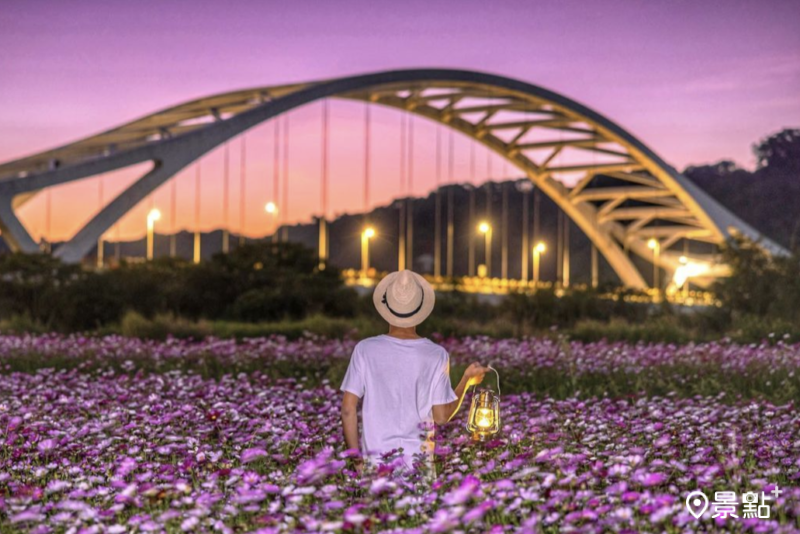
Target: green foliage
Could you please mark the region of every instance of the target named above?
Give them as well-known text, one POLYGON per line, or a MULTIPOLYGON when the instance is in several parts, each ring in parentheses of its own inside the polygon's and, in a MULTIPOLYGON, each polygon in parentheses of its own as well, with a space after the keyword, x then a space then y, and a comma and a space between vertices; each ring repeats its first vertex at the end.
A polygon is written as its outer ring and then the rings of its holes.
POLYGON ((758 243, 740 237, 732 240, 723 250, 723 258, 731 267, 731 276, 720 280, 715 287, 716 292, 732 320, 739 320, 743 316, 751 315, 763 320, 779 320, 789 323, 800 324, 800 250, 788 256, 769 255, 758 243))
POLYGON ((780 318, 775 318, 761 317, 753 315, 743 315, 734 320, 728 334, 732 340, 741 343, 754 343, 765 341, 772 343, 779 341, 794 343, 800 340, 800 323, 790 321, 780 318))
POLYGON ((0 255, 0 315, 0 319, 9 319, 15 316, 25 316, 35 323, 50 327, 58 321, 58 315, 62 310, 54 304, 59 303, 59 296, 69 291, 72 285, 80 282, 88 274, 82 271, 79 266, 65 264, 47 254, 37 254, 29 255, 18 253, 0 255))
POLYGON ((121 329, 127 332, 143 332, 146 337, 165 337, 168 327, 175 327, 178 335, 200 336, 206 331, 189 325, 189 321, 224 320, 239 322, 262 322, 299 321, 308 316, 324 313, 353 318, 359 305, 356 293, 343 285, 339 271, 334 268, 319 270, 315 252, 296 244, 248 244, 226 255, 220 254, 198 265, 179 259, 164 258, 145 263, 123 264, 117 268, 104 271, 88 271, 76 265, 67 265, 48 255, 9 254, 0 257, 0 322, 23 317, 32 324, 59 331, 85 331, 102 330, 112 324, 122 322, 121 329), (182 317, 188 321, 178 321, 173 317, 182 317), (145 325, 143 319, 153 320, 145 325))
MULTIPOLYGON (((143 338, 164 339, 168 336, 199 339, 209 336, 242 338, 280 334, 294 339, 308 332, 328 337, 367 336, 387 331, 387 326, 374 309, 371 293, 360 297, 353 289, 344 286, 336 268, 319 269, 314 252, 294 244, 248 245, 198 265, 182 260, 165 258, 145 263, 123 264, 119 268, 95 272, 64 264, 46 254, 0 256, 0 332, 115 332, 143 338)), ((739 238, 723 249, 724 258, 732 267, 732 277, 720 280, 715 289, 723 307, 680 311, 663 302, 660 306, 626 301, 631 292, 618 294, 618 299, 600 298, 609 289, 567 290, 559 296, 552 290, 543 289, 533 294, 513 293, 500 300, 462 292, 438 293, 435 313, 419 327, 419 334, 450 336, 485 335, 497 338, 564 333, 577 340, 664 341, 678 343, 709 340, 726 336, 741 342, 800 338, 800 255, 785 257, 769 256, 758 244, 739 238)))
POLYGON ((221 338, 233 338, 240 339, 278 335, 291 339, 296 339, 309 334, 332 338, 344 338, 352 336, 366 337, 386 332, 385 322, 367 319, 332 318, 322 315, 314 315, 298 320, 285 320, 274 322, 265 322, 251 323, 227 321, 213 321, 203 320, 195 322, 168 314, 161 314, 149 319, 133 311, 126 313, 118 328, 108 327, 102 330, 103 334, 119 333, 126 336, 147 339, 165 340, 169 335, 178 338, 200 340, 210 336, 221 338))
MULTIPOLYGON (((120 324, 119 333, 126 336, 147 339, 165 340, 169 335, 177 338, 201 340, 213 334, 212 330, 206 321, 194 322, 167 314, 160 314, 151 319, 146 318, 134 311, 128 311, 124 316, 120 324)), ((111 333, 107 329, 105 333, 111 333)))
POLYGON ((42 324, 32 320, 29 315, 13 315, 8 318, 0 320, 0 333, 7 334, 24 334, 28 333, 33 334, 45 334, 49 329, 42 324))
POLYGON ((639 324, 633 324, 617 319, 606 323, 594 320, 581 321, 569 330, 569 337, 575 340, 587 342, 599 341, 604 339, 608 341, 645 342, 655 342, 686 343, 694 339, 693 333, 679 324, 675 318, 663 317, 639 324))

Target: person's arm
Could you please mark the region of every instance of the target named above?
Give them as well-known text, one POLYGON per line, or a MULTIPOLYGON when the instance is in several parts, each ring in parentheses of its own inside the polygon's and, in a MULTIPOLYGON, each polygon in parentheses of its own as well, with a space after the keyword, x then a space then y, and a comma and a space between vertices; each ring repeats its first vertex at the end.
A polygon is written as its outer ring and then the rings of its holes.
POLYGON ((459 383, 455 389, 456 399, 449 403, 440 405, 433 405, 433 414, 434 422, 439 425, 445 424, 451 420, 459 410, 468 389, 470 385, 475 385, 480 384, 483 380, 488 368, 476 362, 471 364, 465 371, 459 383))
POLYGON ((359 397, 352 393, 346 391, 344 394, 341 407, 341 416, 343 431, 347 449, 352 449, 359 450, 358 420, 357 419, 357 409, 359 397))
MULTIPOLYGON (((340 390, 344 393, 341 406, 341 417, 343 433, 347 449, 358 450, 360 454, 364 452, 359 450, 359 443, 357 409, 359 400, 366 394, 366 381, 361 359, 363 355, 359 349, 360 343, 354 349, 344 378, 340 390)), ((357 469, 361 471, 362 463, 360 457, 356 457, 354 461, 357 469)))

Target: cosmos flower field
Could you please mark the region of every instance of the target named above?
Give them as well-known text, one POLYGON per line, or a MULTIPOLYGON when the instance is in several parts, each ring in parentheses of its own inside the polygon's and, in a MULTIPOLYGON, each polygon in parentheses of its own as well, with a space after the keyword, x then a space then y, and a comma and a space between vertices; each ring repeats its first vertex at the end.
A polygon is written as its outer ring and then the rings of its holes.
POLYGON ((800 346, 776 343, 748 346, 726 343, 680 346, 569 343, 563 340, 492 340, 480 338, 438 340, 450 351, 454 371, 474 360, 492 364, 503 375, 502 432, 485 444, 471 442, 463 429, 465 412, 437 431, 437 478, 430 484, 417 475, 399 472, 390 454, 379 471, 358 474, 340 436, 338 379, 356 341, 309 338, 290 341, 278 337, 237 342, 222 340, 156 342, 114 337, 92 338, 51 336, 0 336, 0 532, 441 532, 702 532, 706 531, 793 532, 800 530, 800 420, 797 410, 800 346), (770 493, 777 484, 781 492, 771 504, 771 518, 737 518, 713 518, 710 509, 698 519, 688 513, 683 501, 691 490, 770 493))

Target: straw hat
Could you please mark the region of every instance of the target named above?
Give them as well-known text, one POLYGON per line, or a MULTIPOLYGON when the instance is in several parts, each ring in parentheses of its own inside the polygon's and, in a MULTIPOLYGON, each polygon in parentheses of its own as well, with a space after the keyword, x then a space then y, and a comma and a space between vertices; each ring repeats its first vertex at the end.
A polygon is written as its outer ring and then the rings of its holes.
POLYGON ((421 275, 409 270, 402 270, 388 274, 378 283, 373 294, 373 303, 380 314, 389 324, 399 327, 410 327, 418 325, 426 319, 433 309, 435 301, 435 293, 430 284, 421 275))

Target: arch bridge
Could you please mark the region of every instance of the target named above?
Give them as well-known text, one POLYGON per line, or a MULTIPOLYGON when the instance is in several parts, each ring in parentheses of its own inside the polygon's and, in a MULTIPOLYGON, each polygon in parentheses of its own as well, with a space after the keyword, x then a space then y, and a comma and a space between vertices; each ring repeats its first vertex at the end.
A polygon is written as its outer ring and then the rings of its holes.
POLYGON ((79 262, 117 220, 183 168, 226 141, 267 120, 305 104, 325 98, 338 98, 382 105, 419 115, 465 134, 508 160, 556 203, 590 239, 627 287, 643 289, 647 284, 629 255, 631 251, 671 273, 688 260, 695 266, 698 284, 727 274, 727 265, 717 263, 711 249, 737 233, 759 240, 772 253, 785 252, 730 212, 624 129, 598 113, 558 93, 511 78, 466 70, 419 69, 381 72, 320 81, 253 88, 205 97, 171 107, 85 139, 0 165, 0 231, 12 250, 34 252, 39 248, 14 211, 45 188, 151 161, 153 167, 104 207, 68 241, 53 253, 67 262, 79 262), (661 254, 650 250, 656 242, 661 254))

